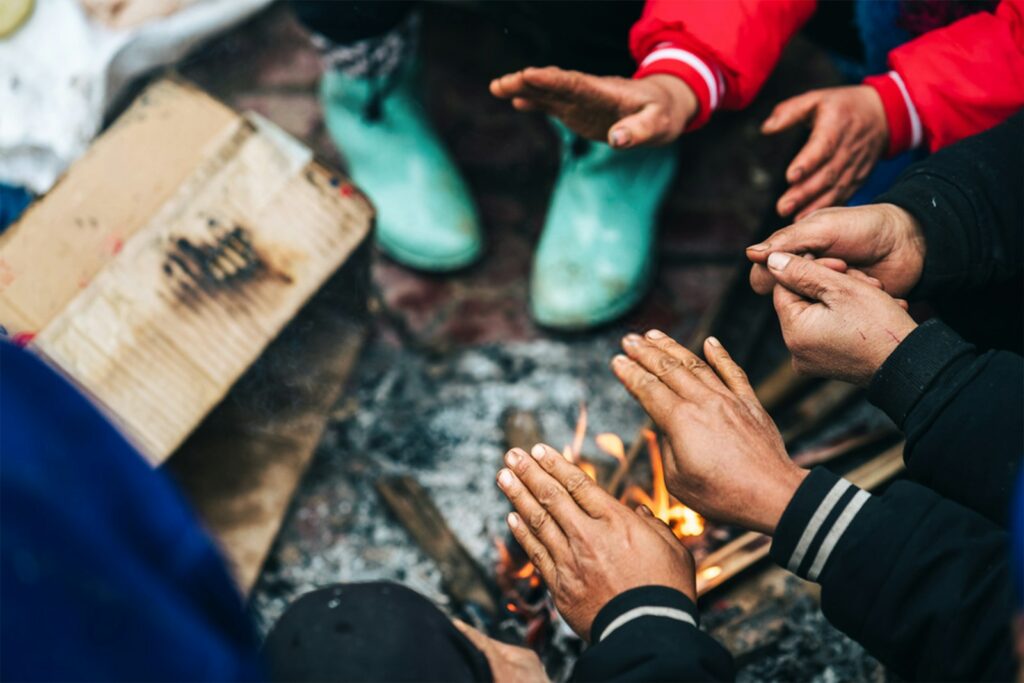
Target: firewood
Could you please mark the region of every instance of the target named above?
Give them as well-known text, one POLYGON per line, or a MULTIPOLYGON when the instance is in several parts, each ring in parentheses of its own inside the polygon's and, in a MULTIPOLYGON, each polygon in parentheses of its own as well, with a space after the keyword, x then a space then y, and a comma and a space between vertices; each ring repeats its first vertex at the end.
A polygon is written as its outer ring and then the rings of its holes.
POLYGON ((794 442, 812 432, 844 406, 860 392, 860 388, 842 381, 830 380, 821 385, 797 404, 791 425, 782 431, 783 440, 787 444, 794 442))
POLYGON ((761 381, 755 389, 758 399, 767 412, 771 413, 791 399, 796 394, 809 387, 816 380, 806 376, 798 375, 793 367, 791 359, 787 358, 782 364, 765 379, 761 381))
POLYGON ((537 416, 533 411, 511 409, 506 412, 503 422, 503 428, 505 440, 505 446, 507 450, 518 448, 528 452, 534 445, 543 441, 541 430, 537 416))
POLYGON ((394 476, 380 478, 376 483, 376 488, 386 504, 418 544, 438 565, 441 572, 443 588, 458 604, 469 611, 480 610, 492 617, 498 613, 495 596, 499 593, 493 581, 476 562, 449 527, 427 491, 411 476, 394 476))

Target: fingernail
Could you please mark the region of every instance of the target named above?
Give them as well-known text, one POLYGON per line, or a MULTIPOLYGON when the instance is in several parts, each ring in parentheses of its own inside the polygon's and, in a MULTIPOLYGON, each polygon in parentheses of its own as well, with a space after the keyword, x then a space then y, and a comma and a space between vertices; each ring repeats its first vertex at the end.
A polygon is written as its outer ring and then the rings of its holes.
POLYGON ((647 332, 646 335, 649 339, 661 339, 667 337, 664 333, 656 329, 652 329, 647 332))
POLYGON ((645 515, 649 516, 653 516, 652 511, 645 505, 642 504, 637 507, 637 511, 645 515))
POLYGON ((515 450, 511 450, 506 455, 506 463, 511 467, 515 467, 519 463, 521 459, 519 454, 515 450))
POLYGON ((791 176, 791 180, 795 182, 796 181, 800 180, 803 174, 803 170, 801 167, 797 167, 792 171, 791 176))
POLYGON ((641 340, 640 336, 636 334, 628 334, 624 339, 624 343, 629 346, 633 346, 638 344, 641 340))
POLYGON ((707 342, 711 345, 716 347, 720 347, 722 346, 720 341, 715 337, 711 336, 707 338, 707 342))
POLYGON ((611 143, 613 147, 621 147, 629 144, 631 137, 628 129, 615 129, 611 131, 610 137, 611 143))
POLYGON ((537 444, 532 448, 531 453, 534 458, 539 460, 544 458, 546 455, 546 449, 541 444, 537 444))
POLYGON ((770 269, 778 271, 784 270, 791 258, 789 255, 779 252, 775 252, 770 254, 767 260, 767 263, 770 269))
POLYGON ((507 516, 507 522, 510 528, 515 529, 519 526, 520 522, 519 516, 515 512, 510 512, 507 516))
POLYGON ((618 364, 620 365, 625 363, 629 360, 625 355, 621 354, 616 354, 612 360, 612 364, 618 364))
POLYGON ((770 247, 770 242, 764 242, 747 247, 748 250, 760 252, 768 250, 770 247))
POLYGON ((790 214, 793 210, 793 204, 788 202, 784 203, 780 206, 780 214, 786 215, 790 214))
POLYGON ((498 479, 499 484, 505 489, 511 485, 513 481, 513 477, 511 472, 507 469, 503 469, 499 472, 498 479))

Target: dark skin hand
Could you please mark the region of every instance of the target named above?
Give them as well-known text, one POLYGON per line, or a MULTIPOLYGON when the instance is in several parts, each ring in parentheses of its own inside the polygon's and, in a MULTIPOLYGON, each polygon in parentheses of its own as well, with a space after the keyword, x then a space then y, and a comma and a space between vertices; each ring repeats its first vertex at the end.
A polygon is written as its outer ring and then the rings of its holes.
POLYGON ((639 79, 594 75, 552 67, 531 67, 491 81, 490 90, 495 97, 511 100, 513 107, 523 112, 540 111, 558 118, 568 127, 581 136, 593 140, 607 141, 613 148, 623 149, 636 146, 667 144, 677 139, 697 110, 697 97, 683 81, 673 76, 658 74, 639 79))
POLYGON ((612 363, 613 372, 669 439, 672 455, 664 460, 667 488, 675 497, 708 518, 771 534, 807 472, 791 462, 775 423, 759 403, 746 376, 717 340, 709 337, 704 346, 707 363, 660 331, 650 330, 645 336, 629 335, 622 342, 626 355, 616 356, 612 363))
POLYGON ((792 355, 795 369, 802 374, 839 379, 863 386, 867 384, 888 357, 917 325, 899 302, 875 286, 824 267, 812 260, 781 252, 773 252, 767 260, 768 269, 777 283, 773 291, 774 302, 786 344, 792 355))
POLYGON ((765 242, 747 247, 746 254, 753 264, 750 277, 752 288, 760 294, 770 293, 777 282, 765 264, 769 254, 776 251, 817 257, 820 264, 832 267, 838 263, 846 264, 874 279, 885 291, 894 296, 905 297, 920 279, 924 264, 926 249, 923 233, 917 221, 906 211, 892 204, 872 204, 863 206, 824 209, 772 234, 765 242))
POLYGON ((788 167, 786 177, 791 187, 777 202, 777 212, 783 216, 795 214, 797 221, 817 209, 839 204, 847 200, 866 179, 888 146, 888 127, 881 99, 873 87, 863 85, 815 90, 781 102, 761 127, 764 134, 775 134, 801 123, 809 125, 812 131, 807 142, 788 167))
POLYGON ((543 578, 558 610, 571 628, 585 640, 589 640, 592 624, 600 610, 617 595, 633 588, 654 585, 675 588, 696 602, 694 559, 668 528, 645 507, 631 510, 603 490, 581 470, 548 445, 537 444, 529 454, 520 449, 512 449, 505 456, 506 468, 498 472, 498 485, 515 508, 507 519, 510 530, 543 578))

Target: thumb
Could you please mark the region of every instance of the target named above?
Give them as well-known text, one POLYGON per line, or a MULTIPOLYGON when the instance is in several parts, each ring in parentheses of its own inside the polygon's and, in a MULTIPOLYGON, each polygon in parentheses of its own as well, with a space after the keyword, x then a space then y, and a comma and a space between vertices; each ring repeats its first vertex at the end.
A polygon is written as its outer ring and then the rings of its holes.
POLYGON ((645 145, 658 145, 670 143, 676 136, 676 132, 665 129, 663 119, 657 107, 646 105, 640 111, 623 118, 613 124, 609 131, 608 142, 611 147, 618 149, 623 149, 645 145))
POLYGON ((761 129, 763 134, 774 134, 786 129, 807 118, 818 104, 819 97, 817 92, 812 91, 783 101, 777 105, 770 116, 764 122, 761 129))
POLYGON ((847 276, 837 272, 811 259, 800 258, 792 254, 783 252, 773 252, 767 259, 768 270, 778 283, 784 288, 807 299, 828 304, 834 300, 846 281, 847 276))

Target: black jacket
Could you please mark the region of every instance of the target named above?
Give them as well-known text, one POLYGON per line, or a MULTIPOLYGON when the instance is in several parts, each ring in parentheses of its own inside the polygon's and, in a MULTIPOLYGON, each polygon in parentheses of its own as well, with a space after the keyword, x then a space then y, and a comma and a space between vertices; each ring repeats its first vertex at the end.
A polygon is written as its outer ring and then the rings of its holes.
POLYGON ((574 681, 625 681, 648 682, 675 681, 724 681, 734 679, 733 661, 730 654, 710 636, 698 628, 699 614, 693 602, 677 590, 660 586, 649 586, 631 590, 616 597, 601 610, 592 627, 592 643, 577 663, 573 676, 574 681))
POLYGON ((995 347, 1021 352, 1024 335, 1021 312, 1024 307, 1024 157, 1024 111, 996 127, 944 149, 908 169, 890 189, 874 201, 898 205, 916 218, 924 233, 926 252, 922 276, 909 297, 930 300, 942 318, 962 335, 986 348, 995 347))

